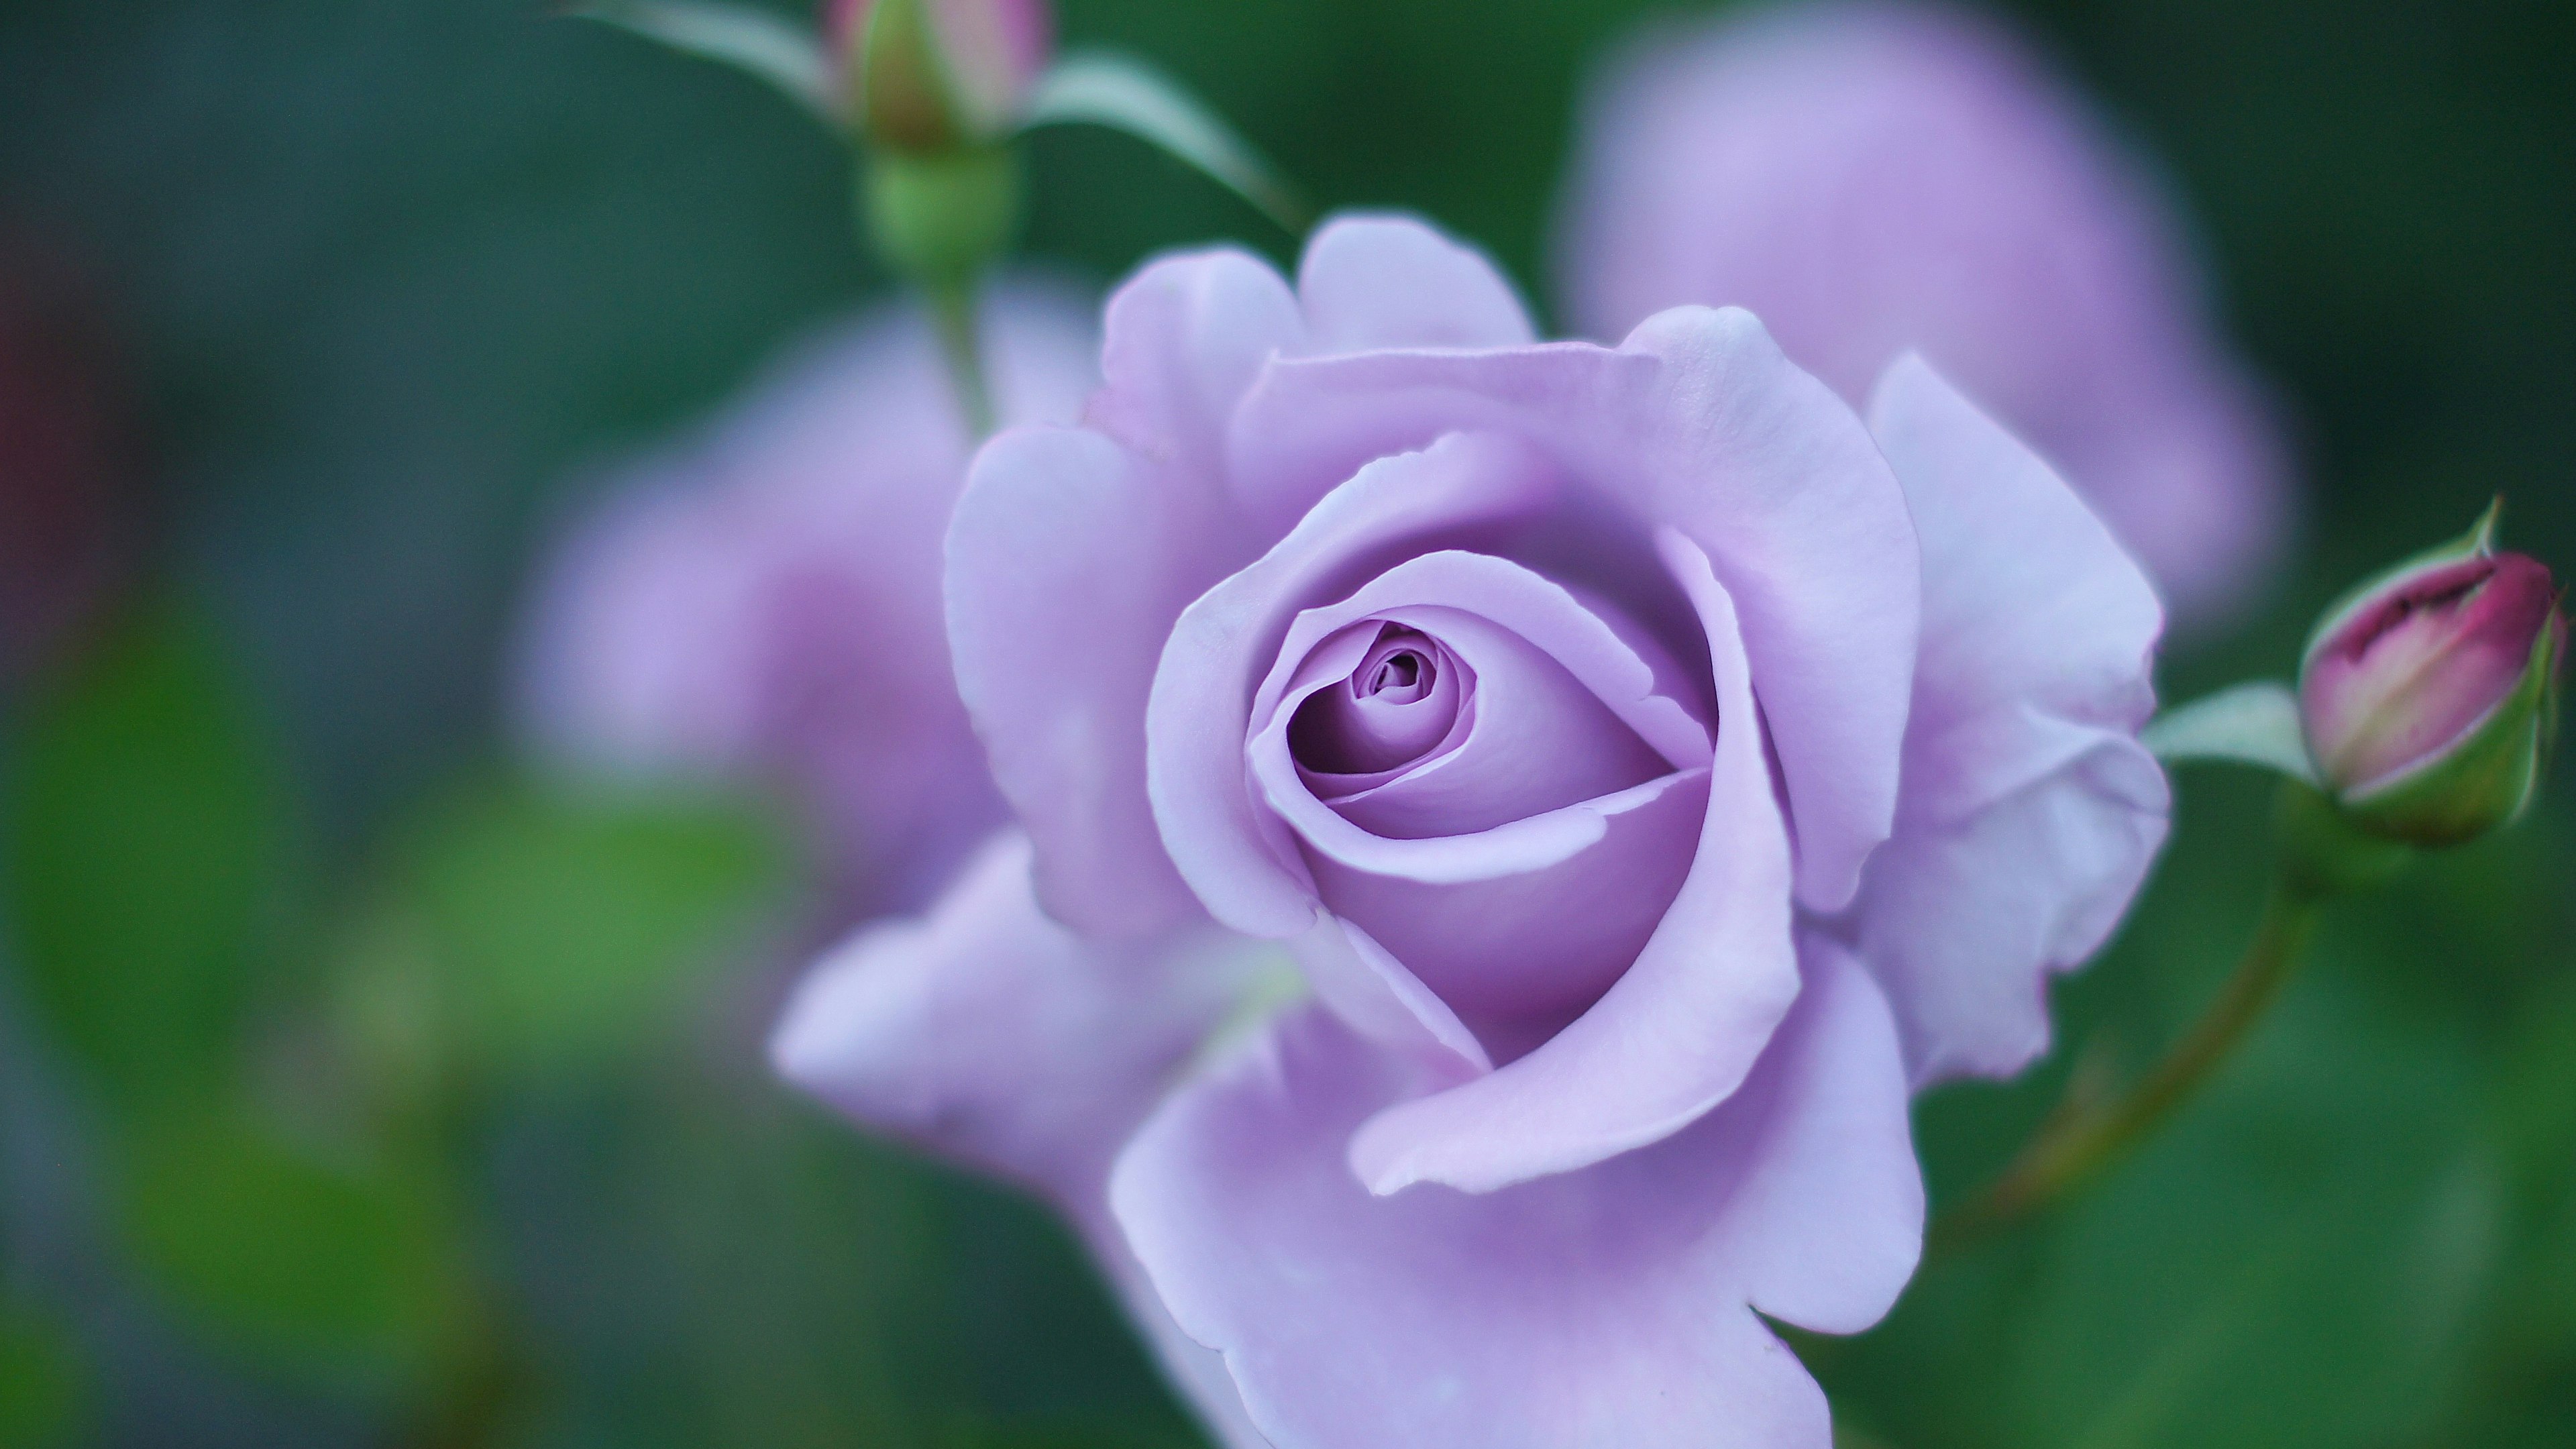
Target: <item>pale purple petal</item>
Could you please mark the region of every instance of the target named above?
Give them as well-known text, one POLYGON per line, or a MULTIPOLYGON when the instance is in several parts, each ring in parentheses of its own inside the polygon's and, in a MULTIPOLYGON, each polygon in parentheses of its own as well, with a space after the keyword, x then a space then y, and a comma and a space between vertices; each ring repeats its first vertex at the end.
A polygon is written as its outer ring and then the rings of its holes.
POLYGON ((1791 852, 1777 805, 1735 608, 1696 545, 1668 530, 1662 540, 1666 562, 1702 612, 1718 689, 1718 731, 1708 804, 1690 874, 1633 964, 1588 1011, 1534 1050, 1487 1076, 1388 1108, 1369 1121, 1352 1141, 1351 1166, 1372 1191, 1385 1195, 1425 1181, 1481 1192, 1583 1167, 1666 1138, 1698 1119, 1737 1090, 1799 990, 1790 929, 1791 852))
MULTIPOLYGON (((969 848, 1004 817, 953 687, 940 601, 941 543, 971 448, 923 318, 888 307, 788 354, 712 426, 640 468, 570 536, 540 582, 517 661, 521 713, 538 746, 562 758, 621 769, 680 770, 760 777, 810 805, 832 862, 840 908, 848 915, 925 901, 969 848)), ((1004 415, 1020 421, 1069 420, 1096 377, 1089 309, 1080 297, 1017 281, 1000 288, 987 314, 987 341, 1004 415)))
POLYGON ((1248 787, 1244 758, 1254 692, 1298 612, 1314 602, 1340 597, 1406 554, 1531 510, 1551 495, 1552 479, 1530 454, 1502 437, 1465 435, 1425 440, 1425 451, 1372 460, 1257 562, 1224 581, 1188 607, 1164 644, 1145 718, 1153 809, 1171 858, 1212 914, 1237 930, 1284 939, 1304 931, 1315 917, 1311 890, 1286 843, 1271 838, 1248 787))
POLYGON ((1036 841, 1041 899, 1057 917, 1087 932, 1130 937, 1168 928, 1198 912, 1159 843, 1145 791, 1144 705, 1164 639, 1187 602, 1260 551, 1214 472, 1223 424, 1242 388, 1271 353, 1303 337, 1294 297, 1267 264, 1239 252, 1218 249, 1154 262, 1118 290, 1106 307, 1102 387, 1085 410, 1089 428, 1004 432, 979 453, 948 538, 947 615, 960 692, 990 753, 994 776, 1036 841))
POLYGON ((1872 424, 1914 507, 1924 560, 1924 624, 1897 832, 1873 861, 1854 918, 1860 950, 1895 1002, 1911 1071, 1918 1084, 1960 1073, 2006 1076, 2034 1059, 2048 1044, 2045 980, 2098 950, 2141 884, 2165 835, 2171 796, 2160 769, 2134 737, 2154 708, 2149 674, 2162 615, 2149 584, 2104 527, 2045 465, 1917 359, 1892 366, 1872 407, 1872 424))
POLYGON ((770 1053, 780 1075, 865 1125, 1063 1199, 1098 1184, 1109 1160, 1244 986, 1255 955, 1238 939, 1204 926, 1142 944, 1087 943, 1041 912, 1031 888, 1032 851, 1025 835, 1008 830, 986 843, 929 915, 866 925, 806 974, 774 1029, 770 1053))
POLYGON ((1389 1199, 1369 1196, 1347 1173, 1341 1148, 1353 1125, 1421 1084, 1404 1062, 1373 1051, 1324 1011, 1305 1011, 1159 1111, 1118 1164, 1110 1193, 1118 1218, 1176 1320, 1192 1338, 1221 1350, 1253 1423, 1280 1449, 1537 1449, 1602 1443, 1628 1449, 1826 1449, 1831 1434, 1823 1394, 1751 1310, 1827 1331, 1857 1331, 1885 1311, 1915 1264, 1923 1212, 1894 1032, 1874 984, 1827 946, 1811 954, 1809 988, 1742 1091, 1683 1134, 1586 1170, 1479 1196, 1428 1185, 1389 1199))
POLYGON ((1031 851, 1024 837, 1008 831, 986 843, 932 915, 868 927, 808 973, 774 1031, 770 1051, 781 1076, 872 1129, 910 1141, 944 1158, 1019 1182, 1053 1202, 1077 1228, 1166 1369, 1228 1449, 1263 1449, 1217 1356, 1178 1332, 1107 1211, 1106 1176, 1115 1155, 1243 989, 1253 959, 1214 931, 1193 932, 1148 946, 1107 949, 1084 944, 1039 911, 1030 890, 1031 851))
POLYGON ((1889 360, 1919 349, 2060 467, 2162 581, 2181 614, 2208 620, 2246 598, 2280 552, 2289 502, 2281 444, 2257 392, 2216 338, 2175 209, 2156 178, 2001 26, 1962 10, 1891 2, 1767 6, 1711 24, 1650 27, 1605 74, 1581 136, 1560 232, 1561 277, 1576 328, 1606 340, 1662 309, 1686 303, 1745 306, 1759 314, 1790 355, 1858 404, 1889 360))
POLYGON ((1516 1058, 1592 1006, 1642 953, 1687 877, 1707 809, 1709 771, 1705 768, 1670 774, 1630 790, 1470 837, 1395 843, 1368 836, 1311 846, 1307 858, 1321 900, 1345 922, 1365 929, 1472 1025, 1497 1059, 1516 1058))
POLYGON ((1534 448, 1570 481, 1602 492, 1643 522, 1676 527, 1704 550, 1740 611, 1761 705, 1771 722, 1796 826, 1799 901, 1825 911, 1847 903, 1863 862, 1892 824, 1920 595, 1913 533, 1902 495, 1860 420, 1826 388, 1787 362, 1748 313, 1685 308, 1652 319, 1616 351, 1576 343, 1483 353, 1397 353, 1273 363, 1243 402, 1227 447, 1237 475, 1326 476, 1460 429, 1511 436, 1534 448))
POLYGON ((1525 309, 1498 269, 1483 254, 1407 217, 1342 214, 1321 226, 1305 244, 1296 287, 1308 329, 1307 354, 1324 355, 1385 349, 1510 347, 1531 344, 1536 338, 1525 309))
POLYGON ((1168 929, 1200 913, 1161 845, 1146 796, 1144 708, 1163 631, 1195 580, 1186 556, 1185 518, 1155 504, 1153 481, 1130 454, 1100 434, 1077 429, 1022 429, 999 435, 980 452, 949 532, 948 616, 959 691, 989 752, 994 777, 1036 843, 1039 896, 1054 916, 1084 932, 1130 938, 1168 929))
POLYGON ((1221 445, 1227 420, 1261 367, 1275 354, 1304 350, 1305 323, 1287 283, 1264 261, 1240 250, 1218 248, 1160 259, 1146 266, 1114 293, 1105 308, 1101 368, 1105 385, 1086 410, 1084 421, 1163 465, 1171 503, 1186 494, 1223 491, 1221 445))

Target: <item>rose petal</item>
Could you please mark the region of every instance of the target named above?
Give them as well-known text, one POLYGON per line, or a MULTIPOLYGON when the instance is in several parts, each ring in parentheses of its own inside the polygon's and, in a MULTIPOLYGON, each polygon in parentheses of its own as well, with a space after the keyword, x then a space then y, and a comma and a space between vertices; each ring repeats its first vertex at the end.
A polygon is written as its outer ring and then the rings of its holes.
MULTIPOLYGON (((521 718, 536 747, 578 767, 747 774, 790 787, 828 845, 836 909, 846 918, 925 903, 1006 814, 955 691, 941 606, 942 539, 973 447, 942 373, 930 321, 915 308, 884 306, 790 350, 711 423, 622 474, 605 506, 582 519, 550 562, 530 607, 516 667, 521 718)), ((984 336, 1003 413, 1015 421, 1070 421, 1097 380, 1096 308, 1078 296, 1023 282, 1003 282, 987 304, 984 336)))
POLYGON ((1426 606, 1471 612, 1515 633, 1561 665, 1610 711, 1677 769, 1704 764, 1710 749, 1709 730, 1691 711, 1691 678, 1652 636, 1628 623, 1605 601, 1579 599, 1566 587, 1506 558, 1446 548, 1410 557, 1368 580, 1345 599, 1301 611, 1289 627, 1272 670, 1255 695, 1252 716, 1257 725, 1282 711, 1281 697, 1294 670, 1330 633, 1366 619, 1426 606))
POLYGON ((1233 248, 1216 248, 1161 259, 1146 266, 1113 294, 1104 311, 1103 386, 1086 410, 1084 421, 1170 468, 1172 485, 1206 492, 1219 484, 1225 426, 1244 391, 1270 356, 1304 351, 1304 322, 1286 282, 1263 260, 1233 248))
POLYGON ((1496 1057, 1516 1058, 1588 1009, 1641 954, 1685 881, 1707 809, 1709 771, 1704 768, 1664 776, 1625 792, 1476 836, 1417 842, 1388 842, 1372 836, 1309 848, 1308 863, 1321 899, 1334 914, 1369 933, 1473 1026, 1496 1057), (1388 849, 1381 858, 1352 845, 1373 841, 1388 849))
POLYGON ((1827 389, 1786 361, 1749 313, 1683 307, 1649 320, 1616 351, 1572 343, 1488 353, 1407 353, 1273 362, 1242 402, 1226 447, 1241 488, 1330 473, 1462 429, 1510 435, 1533 447, 1570 480, 1609 492, 1640 519, 1680 529, 1704 550, 1739 608, 1761 707, 1770 721, 1796 825, 1798 900, 1816 910, 1847 904, 1864 860, 1891 827, 1915 646, 1920 587, 1913 532, 1903 496, 1860 420, 1827 389))
POLYGON ((2168 190, 2008 28, 1963 6, 1862 2, 1748 6, 1708 23, 1665 26, 1639 36, 1604 74, 1577 147, 1558 246, 1567 309, 1579 333, 1615 338, 1658 310, 1686 303, 1738 304, 1758 313, 1789 354, 1858 406, 1890 360, 1919 348, 2058 467, 2170 591, 2178 613, 2209 620, 2255 592, 2284 541, 2290 498, 2277 423, 2211 326, 2205 292, 2168 190))
POLYGON ((1143 717, 1163 630, 1199 581, 1186 546, 1193 533, 1186 510, 1162 497, 1126 451, 1098 433, 1075 429, 1021 429, 999 435, 978 456, 949 534, 948 620, 959 691, 989 753, 994 777, 1035 843, 1039 894, 1052 916, 1088 933, 1133 938, 1168 929, 1201 913, 1163 850, 1146 796, 1143 717))
POLYGON ((1213 915, 1245 933, 1284 938, 1305 930, 1316 914, 1310 891, 1292 859, 1271 845, 1247 785, 1244 752, 1255 689, 1297 612, 1317 598, 1337 597, 1405 555, 1533 508, 1547 498, 1553 481, 1527 451, 1499 437, 1462 435, 1435 440, 1425 451, 1375 459, 1320 504, 1262 558, 1211 589, 1183 612, 1162 651, 1146 713, 1149 790, 1170 858, 1213 915))
POLYGON ((1386 1049, 1426 1065, 1443 1080, 1463 1080, 1492 1070, 1492 1061, 1483 1043, 1444 1001, 1356 923, 1326 914, 1304 933, 1285 944, 1320 1001, 1356 1031, 1386 1049))
POLYGON ((782 1013, 769 1047, 780 1076, 868 1126, 1062 1198, 1096 1187, 1114 1153, 1159 1098, 1173 1069, 1189 1056, 1242 990, 1261 953, 1206 927, 1136 947, 1088 945, 1040 911, 1030 886, 1033 851, 1025 835, 1006 830, 981 848, 931 914, 865 926, 807 973, 782 1013))
POLYGON ((1716 1441, 1778 1449, 1825 1449, 1831 1434, 1822 1393, 1745 1306, 1814 1328, 1854 1332, 1882 1315, 1911 1271, 1919 1246, 1923 1197, 1909 1142, 1904 1084, 1892 1027, 1873 982, 1827 946, 1809 962, 1810 987, 1743 1090, 1684 1134, 1587 1170, 1479 1197, 1428 1187, 1391 1199, 1369 1197, 1345 1172, 1340 1149, 1354 1123, 1420 1084, 1401 1061, 1373 1052, 1324 1011, 1301 1012, 1223 1069, 1175 1096, 1119 1159, 1111 1203, 1165 1303, 1188 1335, 1221 1351, 1253 1422, 1280 1449, 1551 1449, 1564 1445, 1697 1449, 1716 1441))
POLYGON ((1719 723, 1709 801, 1694 861, 1677 897, 1632 967, 1588 1011, 1534 1051, 1485 1077, 1386 1109, 1368 1122, 1351 1142, 1352 1167, 1372 1191, 1387 1195, 1424 1180, 1480 1192, 1587 1166, 1672 1135, 1735 1092, 1799 990, 1790 929, 1790 859, 1785 827, 1776 804, 1744 646, 1731 599, 1694 543, 1669 530, 1659 539, 1666 563, 1703 611, 1718 691, 1719 723))
POLYGON ((1296 289, 1308 332, 1307 353, 1317 355, 1401 348, 1477 348, 1527 345, 1535 340, 1534 328, 1511 285, 1484 254, 1405 216, 1344 213, 1319 228, 1307 242, 1300 263, 1296 289))
POLYGON ((770 1041, 773 1063, 784 1078, 867 1126, 1039 1191, 1072 1220, 1169 1373, 1229 1449, 1269 1449, 1244 1418, 1241 1402, 1216 1355, 1179 1332, 1107 1210, 1106 1183, 1112 1158, 1159 1099, 1169 1078, 1232 1006, 1257 958, 1214 931, 1193 932, 1147 948, 1088 947, 1039 911, 1030 889, 1031 848, 1018 832, 1002 832, 982 848, 929 917, 870 926, 813 969, 788 1003, 770 1041))
POLYGON ((1897 832, 1873 861, 1855 915, 1861 952, 1896 1004, 1910 1069, 1918 1084, 1961 1073, 2008 1076, 2036 1057, 2049 1041, 2044 982, 2097 950, 2141 884, 2166 831, 2171 796, 2160 769, 2134 737, 2154 708, 2149 670, 2162 619, 2152 588, 2101 523, 2045 465, 1920 361, 1909 357, 1889 369, 1872 408, 1872 424, 1914 507, 1924 558, 1924 624, 1897 832))
POLYGON ((1117 291, 1106 308, 1102 387, 1085 413, 1093 429, 1001 434, 979 454, 949 534, 946 598, 960 691, 990 754, 996 778, 1037 843, 1041 895, 1051 913, 1089 933, 1133 937, 1160 931, 1199 913, 1160 847, 1144 792, 1143 707, 1162 642, 1186 603, 1260 550, 1223 488, 1218 451, 1224 420, 1264 358, 1301 342, 1304 324, 1284 283, 1264 262, 1238 251, 1214 250, 1154 262, 1117 291))

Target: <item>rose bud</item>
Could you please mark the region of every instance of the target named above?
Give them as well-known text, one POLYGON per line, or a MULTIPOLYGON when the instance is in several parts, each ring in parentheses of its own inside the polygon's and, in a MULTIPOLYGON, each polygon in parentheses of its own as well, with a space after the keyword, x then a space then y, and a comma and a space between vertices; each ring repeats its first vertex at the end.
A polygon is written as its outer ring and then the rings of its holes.
POLYGON ((1051 14, 1043 0, 829 0, 824 19, 827 43, 845 67, 852 114, 870 142, 906 154, 934 154, 1001 139, 1015 120, 1028 91, 1045 68, 1051 52, 1051 14))
POLYGON ((2527 555, 2493 552, 2493 512, 2464 540, 2406 562, 2363 585, 2327 616, 2310 641, 2302 666, 2300 696, 2305 736, 2323 783, 2349 817, 2372 832, 2423 845, 2457 844, 2510 821, 2529 803, 2553 732, 2556 683, 2568 629, 2549 571, 2527 555))

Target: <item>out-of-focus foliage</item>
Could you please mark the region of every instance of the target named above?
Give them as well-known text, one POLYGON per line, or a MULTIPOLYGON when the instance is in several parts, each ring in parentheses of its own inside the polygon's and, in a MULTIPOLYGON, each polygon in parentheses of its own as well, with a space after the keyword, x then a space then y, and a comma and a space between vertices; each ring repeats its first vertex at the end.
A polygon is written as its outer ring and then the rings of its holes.
POLYGON ((428 1006, 481 1065, 505 1071, 580 1070, 665 1024, 681 993, 740 945, 725 930, 739 927, 784 876, 785 846, 756 814, 726 799, 539 790, 523 786, 474 790, 434 811, 405 848, 375 947, 413 960, 434 978, 428 1006))
POLYGON ((126 1246, 157 1288, 173 1297, 179 1312, 230 1342, 294 1368, 360 1373, 407 1365, 426 1352, 444 1306, 443 1184, 365 1159, 340 1160, 235 1110, 166 1111, 128 1135, 118 1184, 126 1246))
POLYGON ((11 776, 6 835, 6 905, 28 994, 60 1045, 81 1059, 98 1088, 127 1103, 206 1092, 221 1084, 247 999, 257 985, 264 931, 274 923, 284 837, 279 771, 245 715, 246 703, 204 620, 165 606, 141 611, 101 644, 29 719, 11 776))
POLYGON ((77 1348, 63 1324, 30 1306, 0 1299, 0 1443, 19 1449, 47 1449, 72 1443, 83 1424, 85 1379, 77 1348))
MULTIPOLYGON (((1028 1203, 846 1133, 768 1083, 756 1047, 793 940, 794 871, 753 808, 704 797, 525 781, 502 766, 496 667, 529 559, 599 463, 715 404, 779 343, 880 288, 849 232, 846 162, 806 120, 753 83, 512 0, 31 0, 0 10, 0 233, 69 264, 126 367, 161 591, 14 698, 1 725, 0 1443, 295 1447, 431 1441, 482 1413, 540 1445, 1179 1449, 1192 1436, 1067 1236, 1028 1203)), ((2526 1449, 2576 1442, 2576 797, 2563 770, 2532 819, 2338 912, 2307 972, 2206 1096, 2075 1210, 1927 1269, 1888 1324, 1858 1342, 1800 1341, 1854 1428, 1883 1449, 2100 1449, 2177 1444, 2526 1449)), ((2505 493, 2516 547, 2576 567, 2576 228, 2576 9, 2501 1, 2027 0, 2005 6, 2160 159, 2197 211, 2226 314, 2300 425, 2313 533, 2262 619, 2166 669, 2169 697, 2291 668, 2307 618, 2342 586, 2505 493)), ((1650 0, 1064 0, 1064 40, 1135 50, 1204 95, 1322 204, 1416 207, 1489 247, 1543 307, 1548 206, 1583 65, 1650 0)), ((1936 1196, 1956 1199, 2001 1165, 2084 1057, 2133 1072, 2205 1002, 2259 905, 2263 787, 2217 770, 2183 780, 2177 846, 2120 945, 2058 991, 2065 1052, 2024 1083, 1945 1088, 1917 1116, 1936 1196)), ((1130 138, 1074 128, 1034 136, 1028 252, 1105 281, 1153 249, 1223 237, 1286 250, 1255 211, 1130 138)))

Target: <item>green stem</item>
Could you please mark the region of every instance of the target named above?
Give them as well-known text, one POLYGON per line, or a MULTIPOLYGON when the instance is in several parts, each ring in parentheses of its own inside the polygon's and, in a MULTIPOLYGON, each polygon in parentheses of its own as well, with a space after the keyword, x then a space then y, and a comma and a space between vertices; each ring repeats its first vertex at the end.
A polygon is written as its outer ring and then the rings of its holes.
POLYGON ((979 441, 994 432, 997 421, 980 339, 976 286, 972 281, 931 287, 927 291, 937 335, 962 415, 973 438, 979 441))
POLYGON ((1928 1240, 1933 1252, 1962 1247, 2053 1204, 2121 1158, 2199 1088, 2268 1008, 2304 957, 2321 918, 2324 894, 2285 875, 2271 890, 2256 934, 2218 998, 2145 1079, 2123 1096, 2094 1109, 2063 1110, 2041 1129, 2005 1172, 1978 1195, 1943 1214, 1934 1224, 1928 1240))

